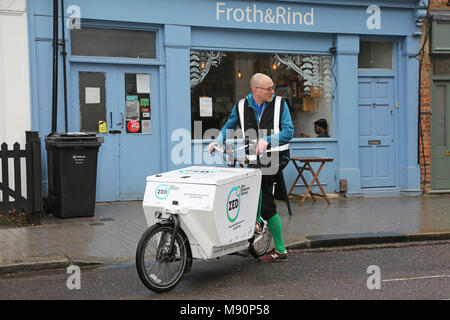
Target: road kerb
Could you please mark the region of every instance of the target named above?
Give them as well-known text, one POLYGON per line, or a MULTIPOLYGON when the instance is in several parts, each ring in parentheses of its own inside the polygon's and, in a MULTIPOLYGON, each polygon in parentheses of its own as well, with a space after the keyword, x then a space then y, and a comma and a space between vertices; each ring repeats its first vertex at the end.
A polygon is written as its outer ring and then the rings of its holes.
POLYGON ((442 231, 444 232, 439 232, 419 233, 414 233, 408 234, 408 241, 423 241, 444 240, 449 240, 450 238, 450 232, 446 231, 442 231))
POLYGON ((417 233, 390 232, 372 233, 339 234, 323 235, 317 235, 298 237, 292 237, 286 240, 286 247, 289 249, 307 249, 324 248, 350 246, 367 245, 414 242, 425 241, 450 240, 450 232, 443 232, 417 233))
POLYGON ((6 274, 22 272, 37 271, 51 269, 56 269, 65 268, 69 266, 70 262, 69 258, 64 256, 48 256, 44 257, 32 257, 14 261, 4 261, 0 262, 0 274, 6 274))

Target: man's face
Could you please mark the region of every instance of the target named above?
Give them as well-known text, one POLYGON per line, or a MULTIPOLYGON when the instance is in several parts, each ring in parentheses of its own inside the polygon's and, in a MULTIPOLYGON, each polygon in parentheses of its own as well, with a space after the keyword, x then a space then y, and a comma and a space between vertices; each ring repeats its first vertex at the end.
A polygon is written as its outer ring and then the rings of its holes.
POLYGON ((316 125, 314 125, 314 130, 316 134, 318 134, 322 133, 322 130, 324 130, 320 127, 316 125))
POLYGON ((264 102, 271 102, 272 100, 272 94, 274 94, 274 84, 272 80, 268 77, 264 77, 259 83, 256 87, 254 91, 254 95, 257 100, 264 102))

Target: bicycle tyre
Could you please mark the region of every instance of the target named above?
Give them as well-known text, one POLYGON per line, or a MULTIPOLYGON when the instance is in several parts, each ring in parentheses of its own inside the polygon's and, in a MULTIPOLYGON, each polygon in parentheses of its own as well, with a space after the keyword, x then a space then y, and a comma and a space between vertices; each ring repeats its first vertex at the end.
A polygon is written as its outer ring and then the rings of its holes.
POLYGON ((188 239, 181 230, 176 235, 174 246, 175 254, 169 255, 168 250, 173 232, 173 225, 168 225, 156 224, 147 229, 139 241, 136 252, 136 267, 140 279, 147 288, 157 293, 166 292, 174 288, 181 280, 187 268, 188 264, 192 259, 190 251, 188 239), (175 270, 172 275, 169 274, 171 268, 175 270), (149 268, 153 264, 155 268, 149 268))
POLYGON ((272 236, 270 231, 268 227, 265 232, 261 235, 255 234, 251 240, 250 239, 250 244, 248 250, 250 254, 256 258, 263 256, 266 254, 271 244, 272 240, 272 236), (261 237, 258 241, 258 236, 262 236, 261 237))

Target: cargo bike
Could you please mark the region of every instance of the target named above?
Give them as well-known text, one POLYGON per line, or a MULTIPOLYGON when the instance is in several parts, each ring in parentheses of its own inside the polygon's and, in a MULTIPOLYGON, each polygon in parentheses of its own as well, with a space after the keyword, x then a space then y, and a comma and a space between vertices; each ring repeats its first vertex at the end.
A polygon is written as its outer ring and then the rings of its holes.
POLYGON ((217 146, 214 150, 222 154, 227 167, 213 166, 193 166, 147 177, 143 205, 144 214, 149 227, 142 236, 136 249, 136 266, 140 280, 152 291, 163 292, 173 289, 181 280, 184 274, 190 271, 193 259, 209 260, 246 250, 256 258, 265 254, 270 246, 272 237, 267 223, 261 219, 261 232, 255 233, 255 224, 260 200, 261 170, 236 167, 236 153, 249 145, 239 148, 227 148, 226 152, 217 146))

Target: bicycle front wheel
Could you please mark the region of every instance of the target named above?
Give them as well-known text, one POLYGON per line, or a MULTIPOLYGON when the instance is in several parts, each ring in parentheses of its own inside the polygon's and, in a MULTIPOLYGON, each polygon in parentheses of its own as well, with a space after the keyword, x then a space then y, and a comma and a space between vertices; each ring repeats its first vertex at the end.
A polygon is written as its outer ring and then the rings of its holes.
POLYGON ((149 228, 142 236, 139 242, 136 253, 136 267, 141 281, 151 290, 157 292, 165 292, 174 288, 181 280, 185 272, 188 262, 191 258, 187 247, 189 244, 187 237, 181 232, 176 233, 172 252, 169 252, 172 237, 174 229, 172 225, 161 225, 157 224, 149 228))
POLYGON ((265 230, 266 231, 261 234, 255 234, 251 241, 250 242, 249 248, 248 250, 250 254, 256 258, 260 257, 266 254, 271 244, 272 240, 272 236, 270 231, 268 227, 267 226, 265 230))

